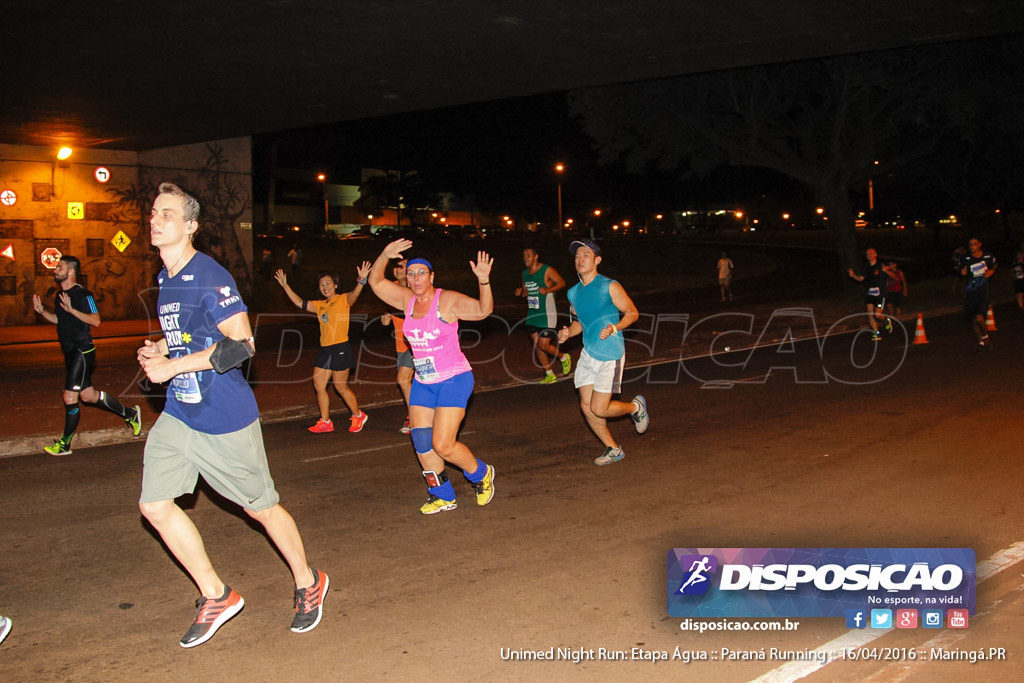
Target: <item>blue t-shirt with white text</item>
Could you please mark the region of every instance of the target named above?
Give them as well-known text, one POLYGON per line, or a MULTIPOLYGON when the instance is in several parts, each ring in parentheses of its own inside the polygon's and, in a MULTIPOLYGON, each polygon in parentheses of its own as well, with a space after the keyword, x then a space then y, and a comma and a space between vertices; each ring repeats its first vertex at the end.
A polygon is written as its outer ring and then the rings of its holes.
MULTIPOLYGON (((159 275, 158 315, 171 359, 201 351, 225 338, 216 326, 232 316, 247 311, 231 274, 211 257, 197 252, 172 279, 164 268, 159 275)), ((182 374, 172 378, 168 386, 165 411, 198 431, 210 434, 226 434, 243 428, 259 418, 255 398, 240 369, 235 368, 222 375, 210 370, 182 374)))

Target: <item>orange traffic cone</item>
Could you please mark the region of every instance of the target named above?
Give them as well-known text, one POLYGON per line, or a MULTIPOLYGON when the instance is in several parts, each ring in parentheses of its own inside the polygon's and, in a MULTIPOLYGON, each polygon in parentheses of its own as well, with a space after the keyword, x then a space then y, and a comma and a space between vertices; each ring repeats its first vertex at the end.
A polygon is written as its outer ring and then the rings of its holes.
POLYGON ((919 313, 917 319, 914 342, 913 340, 912 345, 924 344, 928 343, 923 323, 923 315, 919 313))
POLYGON ((994 319, 993 309, 991 305, 988 308, 986 323, 986 331, 997 331, 997 328, 994 319))

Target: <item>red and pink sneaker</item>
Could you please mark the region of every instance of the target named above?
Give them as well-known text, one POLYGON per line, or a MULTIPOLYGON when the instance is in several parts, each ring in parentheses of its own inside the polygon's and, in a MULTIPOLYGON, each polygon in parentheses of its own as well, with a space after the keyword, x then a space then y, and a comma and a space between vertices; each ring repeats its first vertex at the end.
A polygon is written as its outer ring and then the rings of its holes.
POLYGON ((308 428, 308 431, 315 433, 326 433, 333 432, 334 428, 332 420, 323 421, 321 418, 316 424, 308 428))
POLYGON ((350 422, 349 432, 353 433, 360 432, 368 419, 367 415, 364 411, 360 411, 360 413, 351 417, 350 422))

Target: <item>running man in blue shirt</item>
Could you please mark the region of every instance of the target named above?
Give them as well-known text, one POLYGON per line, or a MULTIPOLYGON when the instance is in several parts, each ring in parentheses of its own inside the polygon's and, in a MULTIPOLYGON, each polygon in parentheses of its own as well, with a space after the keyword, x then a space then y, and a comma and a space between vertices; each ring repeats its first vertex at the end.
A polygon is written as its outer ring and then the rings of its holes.
POLYGON ((623 459, 625 454, 608 429, 606 419, 629 414, 638 434, 646 433, 649 423, 645 397, 638 395, 630 402, 613 400, 612 396, 620 392, 625 353, 621 332, 639 318, 635 305, 619 283, 597 273, 597 267, 602 261, 601 248, 592 241, 575 241, 569 246, 580 281, 569 290, 567 296, 578 318, 558 332, 558 341, 563 344, 570 336, 583 334, 583 347, 573 382, 579 392, 581 407, 589 426, 606 448, 594 462, 598 465, 606 465, 623 459))
POLYGON ((175 185, 161 184, 150 215, 151 244, 158 249, 165 267, 159 274, 158 316, 164 337, 156 342, 146 340, 138 352, 139 363, 152 383, 168 383, 166 408, 149 433, 145 450, 140 510, 201 591, 196 618, 179 643, 187 649, 202 644, 245 606, 243 598, 223 582, 212 566, 199 531, 174 499, 195 489, 199 475, 221 495, 242 507, 249 516, 261 524, 290 568, 294 581, 294 615, 290 629, 298 634, 314 629, 322 618, 322 603, 330 585, 327 574, 309 567, 300 533, 291 515, 281 506, 267 462, 256 400, 239 367, 253 352, 253 335, 245 305, 229 272, 208 256, 197 251, 191 242, 199 226, 199 201, 175 185))

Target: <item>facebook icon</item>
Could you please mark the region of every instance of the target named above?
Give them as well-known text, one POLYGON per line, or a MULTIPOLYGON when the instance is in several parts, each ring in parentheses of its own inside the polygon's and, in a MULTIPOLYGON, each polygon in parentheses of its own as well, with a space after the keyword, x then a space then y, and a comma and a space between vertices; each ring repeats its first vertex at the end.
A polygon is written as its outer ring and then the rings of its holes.
POLYGON ((866 623, 867 619, 866 614, 866 610, 860 609, 848 609, 845 611, 846 619, 846 624, 847 628, 855 628, 862 629, 866 628, 866 623))

